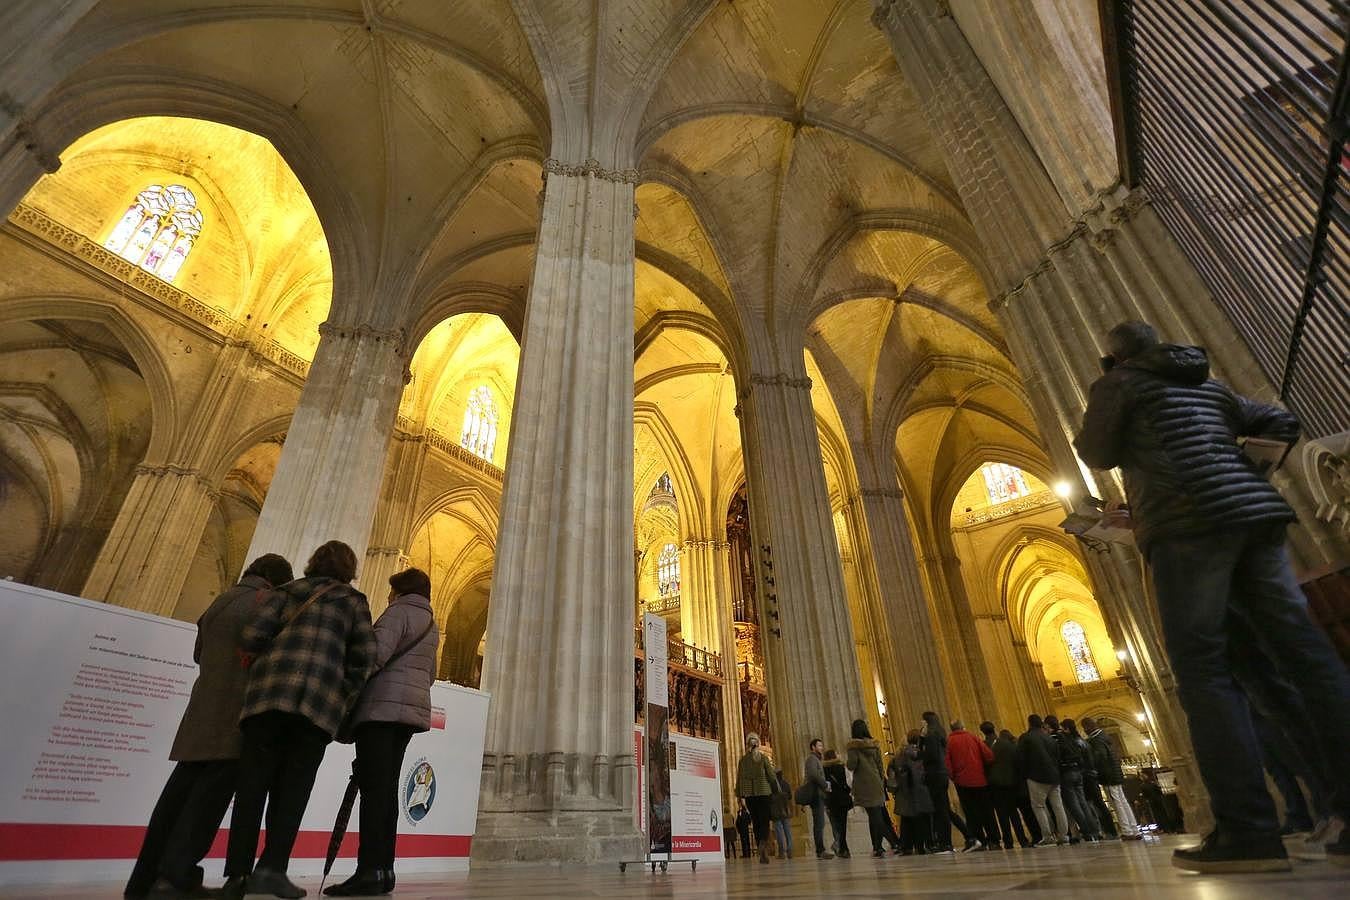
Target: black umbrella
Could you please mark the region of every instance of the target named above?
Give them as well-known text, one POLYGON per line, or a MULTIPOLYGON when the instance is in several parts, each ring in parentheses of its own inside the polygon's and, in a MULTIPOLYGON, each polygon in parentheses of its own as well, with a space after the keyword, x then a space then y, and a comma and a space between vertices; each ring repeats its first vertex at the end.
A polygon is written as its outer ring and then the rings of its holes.
POLYGON ((354 759, 351 775, 338 810, 327 850, 319 894, 322 895, 323 887, 330 873, 348 828, 351 815, 358 793, 358 784, 356 770, 356 762, 354 759))

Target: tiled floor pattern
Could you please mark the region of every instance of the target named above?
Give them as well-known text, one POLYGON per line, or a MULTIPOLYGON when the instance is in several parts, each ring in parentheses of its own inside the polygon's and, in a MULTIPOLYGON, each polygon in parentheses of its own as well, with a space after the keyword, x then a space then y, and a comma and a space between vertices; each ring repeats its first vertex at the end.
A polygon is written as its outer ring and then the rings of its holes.
MULTIPOLYGON (((1169 859, 1172 848, 1191 842, 1189 838, 1168 838, 1136 844, 1106 843, 1098 845, 933 857, 817 861, 808 857, 762 866, 751 860, 736 860, 723 867, 705 865, 692 873, 686 864, 653 874, 644 868, 619 873, 616 866, 563 868, 528 866, 488 869, 448 877, 409 876, 399 879, 398 900, 537 898, 541 900, 582 900, 586 898, 659 898, 671 900, 720 897, 783 900, 802 898, 990 897, 1100 900, 1193 898, 1199 900, 1274 900, 1350 898, 1350 870, 1326 863, 1296 862, 1294 873, 1285 875, 1199 876, 1172 869, 1169 859)), ((0 898, 33 898, 39 900, 114 900, 121 896, 118 884, 76 887, 0 887, 0 898)), ((317 879, 299 880, 315 896, 317 879)))

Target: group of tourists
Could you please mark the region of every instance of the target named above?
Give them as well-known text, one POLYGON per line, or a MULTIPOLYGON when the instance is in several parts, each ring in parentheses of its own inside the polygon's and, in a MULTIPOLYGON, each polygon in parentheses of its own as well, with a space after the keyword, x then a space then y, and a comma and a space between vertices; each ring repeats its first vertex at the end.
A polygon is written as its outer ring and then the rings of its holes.
MULTIPOLYGON (((963 853, 1107 840, 1140 841, 1142 834, 1123 787, 1125 779, 1119 755, 1099 723, 1087 717, 1080 727, 1071 719, 1032 715, 1020 738, 986 720, 977 736, 956 719, 947 731, 936 712, 928 711, 901 745, 886 755, 863 719, 854 720, 843 758, 817 738, 809 743, 801 787, 794 792, 751 733, 737 769, 736 791, 741 807, 737 826, 753 832, 761 863, 769 863, 770 823, 775 827, 779 857, 791 856, 790 820, 794 803, 811 809, 814 851, 818 859, 849 858, 848 815, 855 805, 866 812, 872 856, 884 857, 886 844, 896 856, 953 853, 952 828, 964 835, 963 853), (949 790, 954 785, 963 817, 952 809, 949 790), (824 830, 827 819, 834 837, 828 850, 824 830)), ((749 856, 749 834, 742 834, 743 856, 749 856)))
POLYGON ((431 581, 423 571, 411 568, 391 576, 387 610, 373 623, 366 596, 351 585, 358 567, 354 550, 340 541, 329 541, 315 551, 297 580, 287 559, 268 553, 251 562, 238 584, 218 596, 199 620, 194 656, 200 670, 169 756, 177 763, 153 811, 138 859, 124 893, 127 898, 267 895, 299 899, 307 893, 287 877, 289 861, 326 747, 334 740, 356 744, 353 772, 360 793, 359 848, 355 875, 325 891, 330 896, 373 896, 393 891, 400 769, 411 736, 429 730, 439 634, 430 605, 431 581), (223 890, 207 890, 201 865, 233 799, 223 890), (261 856, 256 856, 264 817, 267 823, 261 856))

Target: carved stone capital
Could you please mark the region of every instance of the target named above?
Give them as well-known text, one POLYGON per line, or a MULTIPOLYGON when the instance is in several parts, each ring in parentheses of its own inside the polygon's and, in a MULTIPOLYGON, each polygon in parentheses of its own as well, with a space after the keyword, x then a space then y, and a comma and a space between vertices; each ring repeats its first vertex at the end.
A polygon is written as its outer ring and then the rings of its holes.
POLYGON ((387 344, 400 358, 405 358, 409 355, 406 348, 407 334, 403 328, 379 329, 364 323, 354 326, 345 326, 325 321, 318 326, 319 333, 324 339, 369 340, 379 344, 387 344))
POLYGON ((777 373, 769 375, 757 373, 750 373, 750 385, 763 385, 784 386, 797 389, 810 390, 813 385, 812 380, 808 377, 794 377, 784 373, 777 373))
POLYGON ((142 463, 135 466, 135 474, 140 475, 146 475, 158 478, 168 475, 177 476, 195 476, 200 473, 197 468, 172 464, 150 465, 142 463))
POLYGON ((25 107, 8 93, 0 92, 0 111, 6 114, 15 122, 14 131, 15 142, 21 146, 41 167, 45 173, 50 174, 59 170, 61 163, 59 153, 49 149, 36 132, 34 125, 25 114, 25 107))
MULTIPOLYGON (((764 374, 760 373, 751 373, 748 382, 744 388, 737 393, 738 400, 743 401, 747 399, 755 387, 766 386, 779 386, 810 391, 814 382, 808 377, 795 377, 785 373, 764 374)), ((736 408, 736 413, 739 418, 739 403, 736 408)))
POLYGON ((551 157, 544 160, 543 169, 545 179, 550 175, 557 175, 565 177, 595 178, 599 180, 636 185, 640 182, 640 174, 636 169, 614 170, 603 168, 597 159, 589 158, 579 165, 568 164, 551 157))
POLYGON ((898 488, 864 487, 857 492, 859 496, 865 498, 887 498, 899 500, 904 498, 903 491, 898 488))
POLYGON ((1151 202, 1147 194, 1141 187, 1127 193, 1120 205, 1111 211, 1108 217, 1111 223, 1115 225, 1121 225, 1131 220, 1143 208, 1151 202))

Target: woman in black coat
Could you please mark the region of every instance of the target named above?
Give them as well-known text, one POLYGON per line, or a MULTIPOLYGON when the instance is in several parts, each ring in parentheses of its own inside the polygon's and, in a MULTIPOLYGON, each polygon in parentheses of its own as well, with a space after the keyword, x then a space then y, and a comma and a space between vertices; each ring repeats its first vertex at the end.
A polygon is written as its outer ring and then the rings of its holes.
POLYGON ((829 788, 824 800, 835 840, 835 851, 838 857, 846 859, 850 857, 847 839, 847 819, 854 802, 852 796, 844 761, 839 759, 835 750, 831 749, 825 752, 822 766, 829 788))
POLYGON ((922 713, 923 724, 920 757, 923 764, 925 784, 929 792, 933 807, 933 848, 936 853, 953 851, 951 832, 951 813, 949 799, 949 772, 946 765, 947 736, 939 716, 933 710, 922 713))

